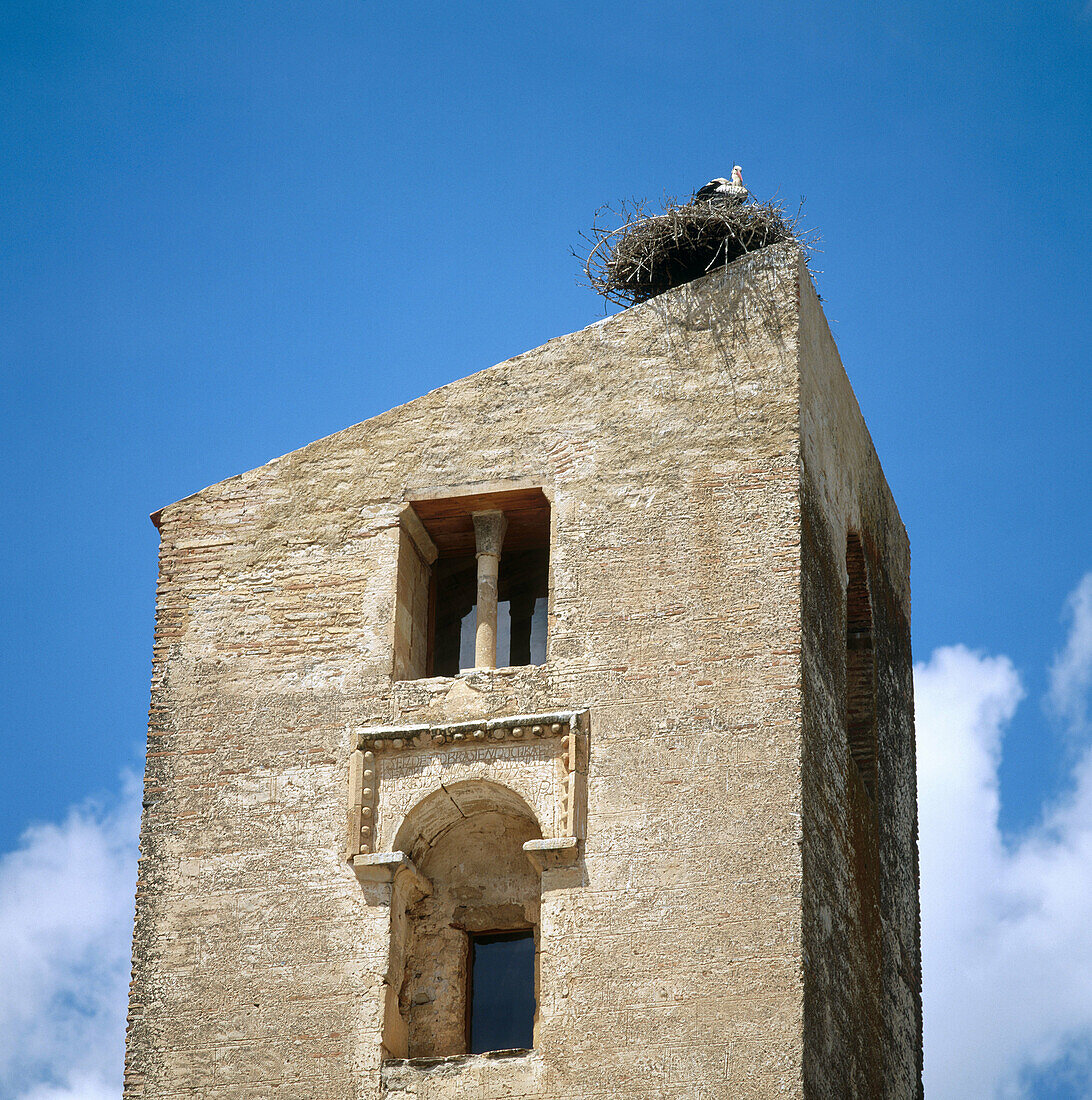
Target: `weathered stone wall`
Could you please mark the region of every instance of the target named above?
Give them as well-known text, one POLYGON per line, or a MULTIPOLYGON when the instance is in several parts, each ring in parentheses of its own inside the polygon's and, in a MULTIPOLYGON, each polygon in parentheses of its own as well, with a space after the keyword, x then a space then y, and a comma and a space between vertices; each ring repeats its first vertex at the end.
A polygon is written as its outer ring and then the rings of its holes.
POLYGON ((802 280, 800 321, 804 632, 804 919, 806 991, 806 1083, 810 1096, 912 1097, 921 1094, 921 1021, 916 798, 910 634, 909 547, 907 537, 812 286, 802 280), (849 532, 857 532, 864 549, 872 609, 879 776, 875 801, 869 796, 849 752, 846 736, 846 549, 849 532))
MULTIPOLYGON (((844 837, 812 831, 818 796, 837 798, 834 711, 804 695, 837 692, 837 671, 823 660, 840 593, 819 595, 817 585, 838 584, 836 531, 826 533, 835 566, 801 568, 805 532, 832 525, 849 494, 822 496, 827 460, 801 454, 801 372, 799 351, 822 320, 805 318, 810 290, 793 249, 784 247, 746 258, 723 271, 442 389, 164 509, 162 545, 126 1083, 126 1097, 428 1098, 526 1096, 589 1100, 848 1095, 845 1001, 853 977, 807 974, 832 948, 818 936, 822 892, 832 889, 831 920, 843 921, 844 837), (402 961, 391 957, 393 884, 359 883, 344 858, 348 758, 362 728, 457 721, 588 707, 587 834, 577 864, 541 874, 537 1049, 519 1058, 470 1057, 432 1067, 382 1060, 383 1027, 402 961), (548 657, 544 666, 395 682, 396 605, 414 599, 415 578, 399 575, 399 511, 410 495, 444 496, 538 485, 552 504, 548 657), (815 1024, 829 993, 836 1022, 815 1024), (813 607, 823 624, 801 630, 813 607)), ((913 1068, 916 1024, 891 940, 916 960, 915 900, 905 763, 911 732, 892 720, 884 741, 899 758, 883 763, 884 903, 898 920, 884 939, 885 1065, 913 1068)), ((894 609, 877 630, 901 630, 906 587, 902 533, 875 533, 890 570, 894 609)), ((884 708, 906 715, 910 692, 900 636, 884 658, 884 708)), ((859 454, 845 478, 868 481, 860 499, 887 501, 878 464, 859 454)), ((901 1075, 889 1095, 914 1095, 915 1083, 901 1075)))
POLYGON ((426 675, 428 648, 427 628, 429 609, 429 574, 428 567, 413 539, 404 531, 400 531, 396 587, 396 604, 394 620, 393 675, 395 680, 420 678, 426 675))

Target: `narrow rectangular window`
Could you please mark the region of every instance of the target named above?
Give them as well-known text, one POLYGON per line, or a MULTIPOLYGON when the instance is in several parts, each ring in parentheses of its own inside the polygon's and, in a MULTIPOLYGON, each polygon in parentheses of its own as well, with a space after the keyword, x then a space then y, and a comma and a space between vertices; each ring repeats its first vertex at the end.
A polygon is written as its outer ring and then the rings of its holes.
POLYGON ((468 974, 467 1014, 468 1022, 468 1053, 532 1048, 535 1010, 535 947, 533 929, 512 932, 471 935, 468 974))

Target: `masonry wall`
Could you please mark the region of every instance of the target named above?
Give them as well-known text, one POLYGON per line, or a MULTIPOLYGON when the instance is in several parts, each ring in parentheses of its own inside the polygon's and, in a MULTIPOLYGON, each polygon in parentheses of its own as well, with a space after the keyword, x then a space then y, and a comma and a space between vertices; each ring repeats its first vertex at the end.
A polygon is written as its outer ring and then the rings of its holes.
POLYGON ((428 644, 427 627, 429 619, 429 574, 428 567, 414 541, 405 531, 399 531, 399 548, 395 592, 395 605, 392 667, 394 680, 422 678, 427 672, 428 644))
MULTIPOLYGON (((831 950, 816 938, 817 891, 838 889, 844 852, 821 855, 808 831, 815 791, 837 780, 800 781, 832 724, 804 694, 837 690, 836 673, 800 651, 827 645, 801 632, 805 605, 832 567, 802 569, 802 532, 832 525, 801 472, 799 343, 810 331, 800 320, 798 256, 780 247, 468 378, 164 509, 126 1083, 126 1097, 428 1098, 525 1096, 591 1100, 822 1095, 846 1044, 847 1018, 816 1028, 815 1002, 837 979, 805 980, 806 961, 831 950), (582 707, 590 709, 587 836, 577 865, 543 873, 536 1051, 516 1059, 464 1058, 428 1066, 382 1060, 383 1012, 390 994, 391 886, 359 883, 344 860, 347 759, 360 731, 372 726, 471 719, 582 707), (548 663, 446 679, 393 680, 397 601, 412 600, 418 581, 399 572, 399 511, 409 498, 541 485, 552 503, 548 663), (825 884, 806 891, 809 865, 825 884)), ((884 831, 885 894, 899 917, 891 937, 913 953, 907 837, 902 820, 884 831)), ((894 1022, 884 1058, 910 1067, 913 1035, 894 1022)), ((905 796, 905 744, 886 778, 889 800, 905 796)), ((907 1002, 885 969, 885 1008, 907 1015, 907 1002)), ((902 1077, 889 1095, 914 1094, 902 1077)), ((885 967, 902 966, 885 942, 885 967)), ((890 674, 884 692, 903 690, 890 674)))
POLYGON ((804 794, 804 926, 806 993, 805 1083, 810 1096, 921 1096, 920 934, 917 883, 917 818, 910 627, 909 543, 811 283, 801 280, 800 335, 803 556, 804 794), (879 776, 874 800, 866 791, 849 752, 846 735, 846 549, 849 532, 858 534, 864 549, 872 609, 879 776))

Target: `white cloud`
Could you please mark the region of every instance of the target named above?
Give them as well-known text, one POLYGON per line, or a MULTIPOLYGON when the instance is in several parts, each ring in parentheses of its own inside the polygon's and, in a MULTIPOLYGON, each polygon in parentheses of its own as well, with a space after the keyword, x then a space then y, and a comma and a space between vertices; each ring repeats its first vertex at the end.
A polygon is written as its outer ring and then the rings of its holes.
POLYGON ((0 857, 0 1080, 5 1081, 4 1095, 22 1100, 114 1100, 120 1095, 136 865, 136 842, 139 818, 139 783, 129 777, 119 798, 108 804, 89 801, 71 809, 62 824, 36 824, 27 829, 16 849, 0 857))
POLYGON ((1092 687, 1092 573, 1088 573, 1067 601, 1067 615, 1070 620, 1070 630, 1064 647, 1056 656, 1050 671, 1050 686, 1047 698, 1049 708, 1077 735, 1088 731, 1087 711, 1089 694, 1092 687))
MULTIPOLYGON (((1028 1076, 1067 1058, 1087 1089, 1091 1083, 1080 1067, 1092 1046, 1092 776, 1092 746, 1083 745, 1066 795, 1047 807, 1042 822, 1006 847, 997 824, 1000 799, 998 773, 1003 731, 1024 695, 1019 676, 1008 658, 987 656, 958 646, 939 649, 915 670, 918 745, 926 1069, 926 1094, 931 1100, 1028 1096, 1028 1076)), ((1066 720, 1084 712, 1089 683, 1083 662, 1088 651, 1087 625, 1092 607, 1092 573, 1072 596, 1073 623, 1057 667, 1066 720)))
POLYGON ((30 1090, 21 1094, 18 1100, 117 1100, 121 1093, 120 1067, 112 1067, 112 1072, 104 1074, 100 1071, 88 1073, 76 1073, 68 1075, 68 1083, 61 1086, 42 1084, 32 1086, 30 1090))

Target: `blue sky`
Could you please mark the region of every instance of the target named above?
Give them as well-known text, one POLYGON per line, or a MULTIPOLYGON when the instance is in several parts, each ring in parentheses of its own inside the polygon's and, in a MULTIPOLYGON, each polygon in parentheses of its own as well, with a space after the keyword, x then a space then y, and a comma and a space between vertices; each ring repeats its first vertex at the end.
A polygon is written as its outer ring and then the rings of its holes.
MULTIPOLYGON (((1092 11, 1083 0, 982 4, 397 4, 368 0, 66 3, 10 0, 0 8, 0 345, 3 478, 3 687, 8 742, 0 792, 0 891, 21 880, 44 829, 97 829, 109 875, 127 858, 122 772, 143 767, 157 540, 146 515, 164 504, 595 319, 605 311, 570 253, 602 202, 684 193, 739 163, 754 194, 805 202, 806 221, 824 236, 813 264, 832 327, 912 539, 915 650, 934 688, 958 665, 935 652, 956 645, 990 720, 968 720, 969 745, 992 744, 1001 873, 1021 874, 1021 844, 1059 842, 1057 815, 1079 798, 1088 739, 1080 583, 1092 567, 1091 327, 1092 11)), ((1074 1006, 1017 1068, 1020 1084, 984 1084, 981 1095, 1085 1096, 1084 1049, 1092 1024, 1078 989, 1074 1006)), ((20 1071, 20 1097, 51 1083, 90 1097, 113 1070, 90 1065, 82 1093, 58 1077, 47 1050, 20 1071)), ((104 903, 103 929, 120 918, 104 903)))

